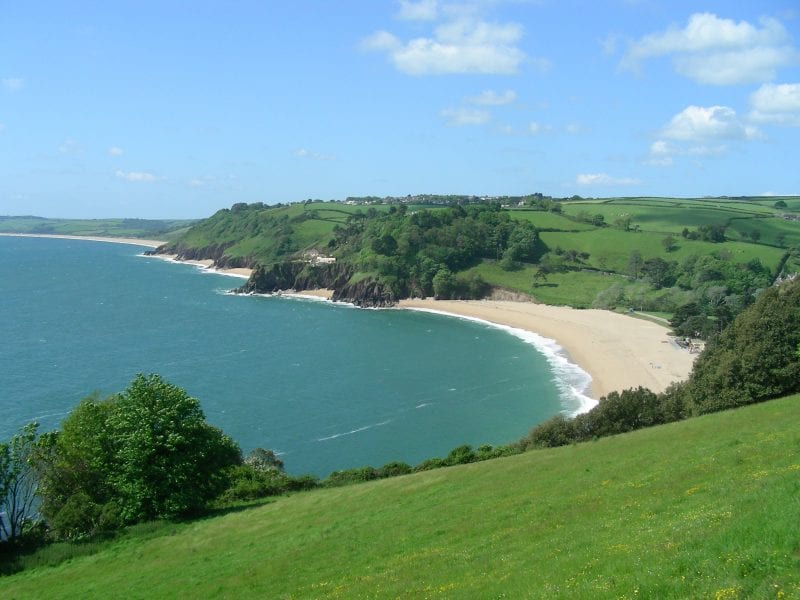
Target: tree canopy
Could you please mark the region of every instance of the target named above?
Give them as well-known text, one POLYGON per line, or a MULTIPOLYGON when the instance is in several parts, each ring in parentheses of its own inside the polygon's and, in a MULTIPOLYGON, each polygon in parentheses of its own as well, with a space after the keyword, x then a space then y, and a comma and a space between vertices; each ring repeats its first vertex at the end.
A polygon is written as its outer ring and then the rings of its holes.
POLYGON ((177 516, 196 512, 227 486, 226 468, 241 463, 239 447, 218 429, 208 424, 197 400, 189 396, 186 391, 165 381, 158 375, 138 375, 125 391, 102 401, 93 396, 83 400, 66 419, 49 452, 41 461, 42 495, 41 511, 55 531, 66 537, 74 537, 102 529, 154 518, 177 516))

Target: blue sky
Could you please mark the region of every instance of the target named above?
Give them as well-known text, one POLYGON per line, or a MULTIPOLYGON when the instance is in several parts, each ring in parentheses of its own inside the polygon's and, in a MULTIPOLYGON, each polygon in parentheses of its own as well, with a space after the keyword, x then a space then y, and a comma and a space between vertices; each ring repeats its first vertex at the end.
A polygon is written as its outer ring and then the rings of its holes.
POLYGON ((563 0, 374 0, 227 2, 162 0, 158 2, 4 2, 0 21, 0 214, 31 214, 55 217, 202 217, 236 202, 289 202, 309 198, 342 199, 350 195, 402 195, 419 193, 516 194, 539 192, 555 196, 800 194, 800 8, 795 0, 734 1, 610 0, 596 2, 563 0))

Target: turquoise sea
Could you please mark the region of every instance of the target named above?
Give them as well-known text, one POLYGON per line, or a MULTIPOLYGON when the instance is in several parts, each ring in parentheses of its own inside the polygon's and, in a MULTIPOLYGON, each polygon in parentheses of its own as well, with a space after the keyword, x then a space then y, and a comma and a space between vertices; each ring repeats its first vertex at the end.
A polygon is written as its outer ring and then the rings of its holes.
POLYGON ((208 421, 233 437, 245 452, 260 445, 280 453, 289 472, 325 475, 334 470, 401 460, 414 464, 433 456, 442 456, 458 445, 503 444, 519 438, 535 424, 560 411, 575 412, 581 399, 572 392, 582 387, 582 374, 542 341, 477 322, 406 310, 365 310, 313 300, 231 295, 227 292, 242 281, 189 266, 141 256, 142 246, 56 239, 0 237, 0 439, 6 439, 27 421, 38 420, 44 429, 56 428, 73 406, 94 390, 104 396, 124 389, 136 373, 158 373, 200 400, 208 421))

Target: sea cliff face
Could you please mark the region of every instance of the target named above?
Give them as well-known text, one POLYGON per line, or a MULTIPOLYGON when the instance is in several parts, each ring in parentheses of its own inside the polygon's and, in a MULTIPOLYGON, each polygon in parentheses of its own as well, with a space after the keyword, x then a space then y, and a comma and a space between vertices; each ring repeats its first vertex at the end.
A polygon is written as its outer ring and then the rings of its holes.
POLYGON ((213 244, 202 247, 190 247, 177 243, 172 243, 163 245, 151 251, 144 252, 147 255, 157 255, 162 254, 175 255, 177 260, 192 260, 196 261, 205 260, 213 260, 215 268, 225 269, 240 268, 253 268, 255 265, 255 261, 249 257, 238 257, 226 255, 225 252, 232 244, 213 244))
POLYGON ((370 277, 351 284, 352 267, 339 263, 320 265, 312 265, 298 261, 278 263, 267 267, 260 266, 255 269, 247 282, 236 291, 240 293, 270 293, 291 290, 299 292, 303 290, 325 288, 333 290, 332 301, 348 302, 360 307, 386 307, 395 305, 398 299, 388 288, 370 277))
POLYGON ((365 308, 394 306, 399 299, 391 289, 370 277, 352 283, 353 267, 342 262, 313 265, 306 261, 296 260, 279 262, 266 266, 256 264, 250 257, 232 257, 225 255, 226 245, 211 245, 200 248, 192 248, 169 243, 145 254, 149 255, 172 254, 179 260, 213 260, 214 268, 252 268, 253 272, 247 282, 234 292, 244 294, 255 293, 266 294, 291 290, 297 292, 312 289, 333 289, 332 301, 346 302, 365 308))

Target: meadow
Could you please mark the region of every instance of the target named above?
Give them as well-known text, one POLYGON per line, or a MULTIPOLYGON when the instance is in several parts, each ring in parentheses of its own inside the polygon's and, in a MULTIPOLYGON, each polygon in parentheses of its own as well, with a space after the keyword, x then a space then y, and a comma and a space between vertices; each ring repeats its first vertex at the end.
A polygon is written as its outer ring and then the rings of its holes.
POLYGON ((346 487, 306 492, 188 523, 144 524, 115 540, 90 544, 71 553, 56 544, 29 558, 26 571, 0 579, 0 596, 5 598, 204 597, 333 598, 800 598, 800 522, 797 518, 800 493, 800 396, 796 396, 585 443, 346 487))
POLYGON ((180 219, 155 220, 143 219, 57 219, 28 216, 0 216, 0 233, 11 233, 89 236, 116 237, 151 238, 171 240, 185 233, 196 220, 180 219))

